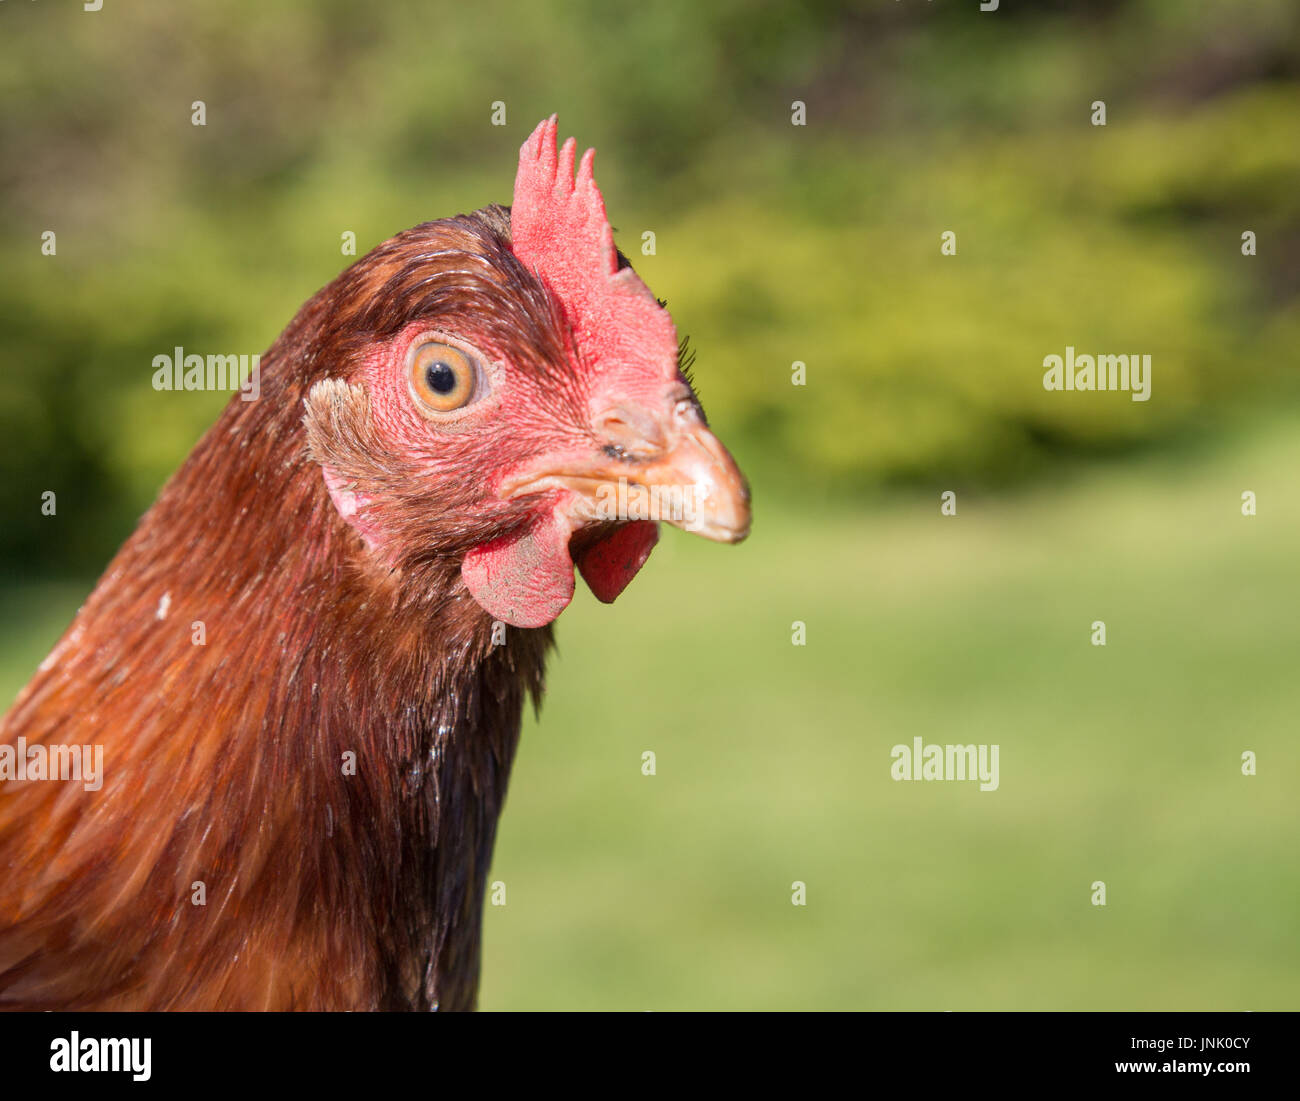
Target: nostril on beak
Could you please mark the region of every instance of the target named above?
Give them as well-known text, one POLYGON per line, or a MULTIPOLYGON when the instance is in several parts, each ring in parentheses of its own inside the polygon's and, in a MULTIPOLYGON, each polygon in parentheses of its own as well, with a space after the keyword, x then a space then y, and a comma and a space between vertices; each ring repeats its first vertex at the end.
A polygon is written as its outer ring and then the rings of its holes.
POLYGON ((598 420, 594 427, 597 433, 608 438, 619 438, 628 434, 628 427, 625 420, 616 413, 608 413, 598 420))
POLYGON ((660 426, 651 415, 627 406, 619 405, 607 410, 594 419, 593 430, 604 442, 606 451, 613 449, 622 455, 651 454, 661 451, 665 445, 665 440, 660 426))

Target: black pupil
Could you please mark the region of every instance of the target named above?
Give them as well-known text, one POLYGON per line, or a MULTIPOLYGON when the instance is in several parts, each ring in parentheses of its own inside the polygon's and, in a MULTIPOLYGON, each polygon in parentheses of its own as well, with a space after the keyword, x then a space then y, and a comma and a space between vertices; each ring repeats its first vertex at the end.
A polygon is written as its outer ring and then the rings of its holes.
POLYGON ((456 376, 454 370, 444 362, 436 362, 426 367, 426 383, 430 390, 440 395, 446 395, 452 392, 456 386, 456 376))

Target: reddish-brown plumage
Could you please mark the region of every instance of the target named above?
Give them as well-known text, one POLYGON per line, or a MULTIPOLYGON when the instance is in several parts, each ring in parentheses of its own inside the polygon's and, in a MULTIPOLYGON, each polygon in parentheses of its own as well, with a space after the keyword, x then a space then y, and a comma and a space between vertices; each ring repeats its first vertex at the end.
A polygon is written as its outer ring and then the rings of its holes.
MULTIPOLYGON (((512 546, 545 517, 585 513, 568 489, 535 489, 513 496, 498 490, 505 473, 562 451, 610 449, 587 412, 612 398, 586 367, 563 301, 512 252, 508 210, 495 208, 414 228, 383 244, 311 299, 263 358, 259 401, 232 400, 116 557, 65 635, 0 724, 0 744, 102 744, 104 787, 92 793, 75 783, 0 781, 0 1008, 310 1009, 471 1008, 475 1003, 484 881, 527 695, 539 696, 551 626, 508 628, 506 645, 493 645, 493 621, 462 580, 465 555, 488 544, 512 546), (426 441, 393 379, 412 333, 450 333, 498 364, 493 403, 456 426, 432 425, 426 441), (346 519, 327 490, 322 467, 362 501, 361 518, 346 519), (192 904, 198 882, 207 904, 192 904)), ((623 527, 575 520, 574 548, 600 544, 623 527)), ((692 439, 712 440, 676 398, 692 439)), ((736 481, 732 513, 747 517, 747 491, 736 481)), ((629 578, 641 561, 615 563, 629 578)))

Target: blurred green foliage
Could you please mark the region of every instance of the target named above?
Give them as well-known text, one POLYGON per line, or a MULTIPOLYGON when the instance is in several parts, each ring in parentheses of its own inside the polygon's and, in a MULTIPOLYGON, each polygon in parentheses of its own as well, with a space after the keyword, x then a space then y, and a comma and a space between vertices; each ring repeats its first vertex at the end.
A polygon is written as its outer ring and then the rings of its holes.
POLYGON ((651 5, 342 3, 149 5, 108 2, 100 13, 45 4, 0 6, 0 352, 0 561, 21 573, 99 569, 219 408, 223 395, 154 393, 151 358, 174 348, 250 354, 265 349, 301 303, 345 265, 339 235, 352 230, 362 252, 408 225, 510 198, 517 146, 539 118, 558 110, 564 131, 599 149, 598 171, 621 244, 699 350, 698 381, 711 416, 764 495, 851 500, 898 482, 980 489, 1031 479, 1070 453, 1117 453, 1214 427, 1224 406, 1296 403, 1295 349, 1300 340, 1300 144, 1295 140, 1300 79, 1300 14, 1289 0, 1190 5, 1177 0, 1003 5, 992 15, 972 4, 885 0, 776 6, 679 0, 651 5), (1083 351, 1151 353, 1153 400, 1044 393, 1041 358, 1070 344, 1083 351), (59 493, 58 517, 40 516, 40 492, 59 493), (1089 125, 1092 100, 1107 101, 1108 126, 1089 125), (1240 233, 1258 233, 1259 256, 1241 256, 1240 233), (40 255, 41 232, 57 231, 57 257, 40 255), (790 125, 793 100, 807 102, 808 126, 790 125), (657 255, 638 255, 643 230, 657 233, 657 255), (940 256, 942 231, 957 233, 957 256, 940 256), (807 387, 790 386, 792 362, 807 363, 807 387), (191 126, 191 102, 206 102, 207 126, 191 126), (496 100, 506 102, 508 126, 489 125, 496 100))

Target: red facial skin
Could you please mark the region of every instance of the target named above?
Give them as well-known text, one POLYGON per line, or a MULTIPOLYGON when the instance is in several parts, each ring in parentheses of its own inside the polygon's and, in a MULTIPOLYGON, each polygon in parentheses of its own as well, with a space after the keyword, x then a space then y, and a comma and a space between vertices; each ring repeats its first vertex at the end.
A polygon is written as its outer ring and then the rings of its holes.
MULTIPOLYGON (((557 379, 514 367, 482 337, 478 345, 426 323, 414 323, 367 354, 360 372, 376 430, 389 450, 407 456, 414 476, 434 484, 465 477, 465 471, 481 471, 481 494, 473 507, 476 524, 508 532, 468 551, 461 572, 472 593, 491 615, 515 626, 536 627, 553 621, 572 599, 574 586, 570 539, 591 525, 579 491, 558 485, 536 496, 523 525, 518 524, 519 503, 501 496, 502 484, 535 469, 576 469, 588 464, 609 442, 590 427, 602 421, 599 411, 627 404, 629 389, 640 408, 666 409, 683 397, 681 381, 624 387, 630 376, 620 370, 596 377, 575 371, 557 379), (408 384, 411 352, 431 340, 452 344, 469 353, 481 367, 485 394, 451 414, 424 410, 408 384)), ((641 520, 594 530, 576 555, 586 581, 601 601, 612 602, 645 562, 658 539, 658 524, 641 520)), ((382 558, 390 542, 378 498, 350 490, 326 467, 325 480, 338 511, 382 558)))

